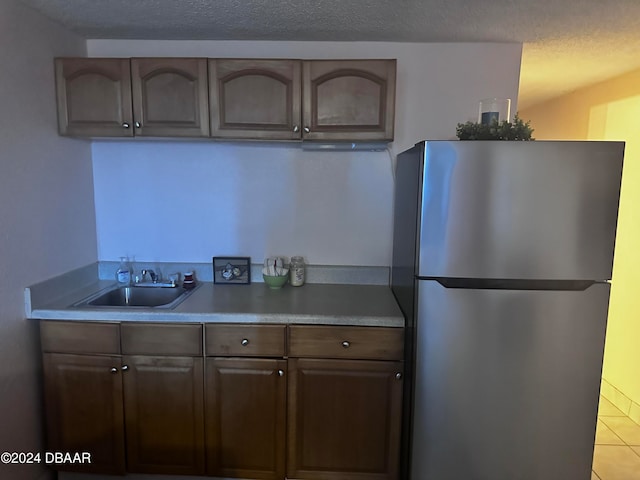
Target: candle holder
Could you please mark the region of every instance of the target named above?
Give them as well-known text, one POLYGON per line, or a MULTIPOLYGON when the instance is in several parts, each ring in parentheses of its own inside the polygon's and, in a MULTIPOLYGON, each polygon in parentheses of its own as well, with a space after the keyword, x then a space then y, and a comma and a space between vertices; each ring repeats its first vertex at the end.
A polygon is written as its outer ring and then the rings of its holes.
POLYGON ((510 106, 511 100, 502 98, 489 98, 479 101, 479 112, 478 123, 485 125, 490 125, 493 123, 499 123, 505 121, 509 122, 510 116, 510 106))

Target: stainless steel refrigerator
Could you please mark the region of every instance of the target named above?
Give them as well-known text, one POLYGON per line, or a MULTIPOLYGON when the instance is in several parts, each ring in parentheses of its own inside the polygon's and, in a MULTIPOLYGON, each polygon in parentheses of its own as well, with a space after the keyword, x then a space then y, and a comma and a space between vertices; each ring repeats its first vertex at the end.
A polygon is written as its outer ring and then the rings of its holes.
POLYGON ((405 461, 409 471, 403 476, 416 480, 590 480, 613 258, 624 147, 623 142, 590 142, 426 141, 397 156, 392 289, 407 319, 406 365, 409 375, 405 394, 405 461))

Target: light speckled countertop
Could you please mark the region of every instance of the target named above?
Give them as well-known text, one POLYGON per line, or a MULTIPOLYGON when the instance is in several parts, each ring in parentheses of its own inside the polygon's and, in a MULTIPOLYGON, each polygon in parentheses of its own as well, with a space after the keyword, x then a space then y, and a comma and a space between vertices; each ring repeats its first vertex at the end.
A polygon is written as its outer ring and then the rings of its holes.
POLYGON ((264 283, 255 283, 248 285, 218 285, 202 281, 193 293, 173 309, 98 307, 76 307, 70 306, 103 288, 114 285, 113 281, 99 280, 92 282, 80 282, 74 286, 72 281, 49 295, 33 294, 34 287, 26 290, 26 316, 31 319, 102 321, 188 322, 201 323, 215 322, 222 323, 272 323, 404 327, 404 318, 388 286, 341 284, 306 284, 301 287, 286 286, 277 290, 269 289, 264 283))

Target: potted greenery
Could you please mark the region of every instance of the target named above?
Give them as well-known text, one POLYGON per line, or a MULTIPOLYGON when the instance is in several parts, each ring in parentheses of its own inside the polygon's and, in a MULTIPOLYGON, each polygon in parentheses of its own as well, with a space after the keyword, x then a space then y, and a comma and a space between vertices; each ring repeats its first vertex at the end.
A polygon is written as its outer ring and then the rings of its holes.
POLYGON ((534 130, 531 128, 529 120, 525 123, 516 113, 513 123, 506 121, 499 122, 495 119, 489 124, 484 124, 472 122, 458 123, 456 130, 457 137, 461 140, 499 140, 526 141, 535 140, 531 135, 534 130))

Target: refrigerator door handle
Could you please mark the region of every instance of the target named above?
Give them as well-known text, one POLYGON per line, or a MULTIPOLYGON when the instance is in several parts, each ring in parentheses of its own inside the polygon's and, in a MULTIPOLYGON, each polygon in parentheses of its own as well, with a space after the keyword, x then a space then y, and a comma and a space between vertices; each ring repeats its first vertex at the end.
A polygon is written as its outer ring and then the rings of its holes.
POLYGON ((607 283, 590 280, 528 280, 506 279, 486 279, 462 278, 423 277, 418 277, 419 280, 431 280, 435 281, 445 288, 456 289, 456 288, 473 289, 525 290, 543 290, 566 291, 585 291, 591 286, 597 283, 607 283))

